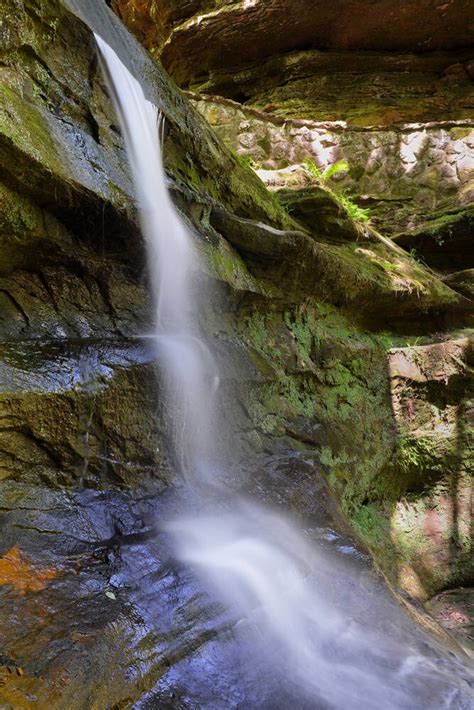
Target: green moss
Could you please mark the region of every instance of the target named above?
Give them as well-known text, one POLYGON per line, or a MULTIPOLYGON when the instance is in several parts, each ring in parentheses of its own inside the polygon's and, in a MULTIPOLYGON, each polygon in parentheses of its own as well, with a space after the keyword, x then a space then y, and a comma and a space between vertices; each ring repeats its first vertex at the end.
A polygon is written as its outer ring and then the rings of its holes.
POLYGON ((468 137, 472 133, 472 128, 469 126, 465 127, 455 127, 450 129, 450 135, 453 140, 461 140, 468 137))
POLYGON ((432 437, 422 437, 418 438, 407 435, 403 435, 398 438, 397 461, 397 465, 402 475, 404 475, 415 472, 421 475, 437 465, 434 453, 433 441, 432 437))
POLYGON ((301 314, 297 318, 287 312, 284 316, 284 321, 292 335, 297 346, 299 359, 303 361, 310 359, 313 340, 313 335, 311 331, 311 324, 306 316, 301 314))
POLYGON ((0 87, 0 132, 7 137, 17 146, 32 157, 38 162, 60 175, 66 176, 64 172, 65 166, 61 159, 61 151, 52 138, 51 132, 40 111, 33 104, 19 96, 14 89, 3 83, 0 87))
POLYGON ((390 520, 384 511, 376 504, 368 504, 359 508, 351 517, 352 523, 356 531, 360 536, 368 545, 372 549, 386 552, 391 545, 390 532, 390 520))
POLYGON ((215 245, 211 245, 207 244, 204 250, 206 258, 210 261, 211 267, 217 278, 227 283, 237 291, 263 292, 261 285, 257 283, 248 270, 245 264, 238 254, 233 250, 227 242, 221 240, 215 245))
POLYGON ((234 151, 231 151, 233 156, 238 163, 245 169, 254 169, 255 165, 253 158, 249 155, 240 154, 234 151))

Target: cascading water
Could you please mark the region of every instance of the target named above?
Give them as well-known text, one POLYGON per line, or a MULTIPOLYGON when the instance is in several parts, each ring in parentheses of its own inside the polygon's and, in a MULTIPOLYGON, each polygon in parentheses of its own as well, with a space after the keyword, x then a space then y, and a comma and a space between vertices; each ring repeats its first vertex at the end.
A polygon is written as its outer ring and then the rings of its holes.
POLYGON ((160 370, 169 411, 174 421, 172 426, 173 452, 179 463, 181 471, 188 481, 203 481, 210 476, 212 447, 212 406, 203 407, 202 402, 210 403, 217 384, 217 374, 212 357, 204 341, 196 333, 195 319, 197 290, 193 287, 197 258, 190 235, 173 206, 167 188, 162 163, 160 140, 160 119, 156 107, 145 99, 141 86, 125 67, 115 53, 100 37, 95 36, 123 132, 137 196, 141 224, 147 247, 149 269, 155 307, 155 338, 161 364, 160 370))
POLYGON ((345 566, 326 551, 315 548, 295 526, 280 515, 231 493, 223 494, 219 473, 219 458, 213 441, 218 437, 212 402, 218 385, 217 369, 209 348, 196 329, 198 303, 197 275, 199 266, 191 235, 170 200, 162 163, 157 110, 145 97, 141 87, 106 42, 96 35, 102 63, 121 124, 138 199, 142 229, 146 240, 155 308, 155 334, 167 407, 172 421, 171 436, 174 454, 190 491, 190 497, 199 502, 200 513, 178 516, 166 525, 175 542, 177 556, 199 574, 205 587, 230 609, 252 635, 255 654, 269 658, 274 670, 293 682, 312 707, 375 710, 466 707, 444 671, 406 641, 378 633, 375 623, 371 629, 358 623, 358 611, 346 594, 344 606, 337 602, 336 587, 357 584, 345 566), (420 695, 429 681, 434 704, 420 703, 420 695))

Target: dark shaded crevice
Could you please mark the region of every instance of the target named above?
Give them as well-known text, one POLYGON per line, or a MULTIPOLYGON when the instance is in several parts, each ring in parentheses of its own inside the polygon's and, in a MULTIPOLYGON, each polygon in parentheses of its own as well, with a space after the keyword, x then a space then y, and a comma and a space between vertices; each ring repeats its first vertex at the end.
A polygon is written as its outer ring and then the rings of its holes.
POLYGON ((21 305, 10 292, 6 289, 0 287, 0 293, 4 293, 10 301, 15 308, 17 312, 19 312, 25 322, 26 326, 30 327, 30 322, 29 318, 27 314, 21 305))

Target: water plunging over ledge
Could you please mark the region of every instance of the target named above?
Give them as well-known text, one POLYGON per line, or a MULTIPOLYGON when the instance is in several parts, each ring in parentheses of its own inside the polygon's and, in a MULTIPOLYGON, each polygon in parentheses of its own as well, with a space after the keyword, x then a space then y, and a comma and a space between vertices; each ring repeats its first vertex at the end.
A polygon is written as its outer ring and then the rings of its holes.
MULTIPOLYGON (((359 599, 361 582, 342 556, 312 542, 296 524, 276 512, 224 489, 225 465, 214 442, 221 436, 213 403, 219 388, 219 373, 210 348, 197 327, 199 300, 197 277, 199 262, 193 239, 173 205, 167 191, 160 146, 160 121, 156 107, 146 99, 139 83, 104 40, 96 35, 102 63, 124 136, 139 207, 141 224, 147 247, 149 270, 155 308, 155 339, 165 402, 172 424, 169 435, 176 466, 186 482, 184 497, 192 501, 192 511, 178 513, 165 523, 178 559, 192 570, 211 597, 226 607, 237 622, 233 633, 241 634, 249 653, 242 666, 242 673, 250 672, 254 663, 263 668, 269 679, 278 677, 288 697, 300 703, 299 707, 371 709, 468 708, 467 683, 452 678, 452 669, 422 651, 412 638, 378 631, 380 621, 376 616, 360 621, 359 599)), ((277 708, 276 699, 260 707, 277 708)))

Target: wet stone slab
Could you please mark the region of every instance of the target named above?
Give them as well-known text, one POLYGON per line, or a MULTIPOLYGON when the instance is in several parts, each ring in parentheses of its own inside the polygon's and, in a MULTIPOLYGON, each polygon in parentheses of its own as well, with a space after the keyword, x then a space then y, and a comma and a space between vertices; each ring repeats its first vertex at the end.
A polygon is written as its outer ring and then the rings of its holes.
MULTIPOLYGON (((0 696, 3 709, 40 707, 61 708, 234 708, 331 708, 325 701, 306 698, 290 672, 285 674, 285 660, 277 643, 260 647, 255 632, 259 619, 242 620, 229 613, 191 570, 183 568, 174 557, 163 523, 183 510, 192 511, 199 507, 185 487, 170 488, 158 495, 137 497, 121 491, 53 490, 14 482, 4 482, 0 499, 0 696)), ((395 652, 385 669, 388 674, 398 672, 401 660, 397 655, 407 640, 411 651, 423 656, 434 674, 429 697, 442 699, 454 691, 458 700, 450 707, 469 708, 468 671, 463 661, 419 629, 400 608, 373 567, 369 556, 347 532, 325 487, 309 461, 282 453, 250 464, 243 477, 248 496, 274 508, 299 514, 305 533, 334 564, 332 601, 337 607, 350 609, 346 622, 357 629, 377 622, 377 631, 393 641, 395 652)), ((426 683, 411 677, 413 708, 422 706, 426 683)), ((336 641, 326 649, 333 662, 345 654, 336 641)), ((230 504, 224 498, 218 505, 224 511, 230 504)), ((374 648, 374 663, 381 662, 374 648)))

